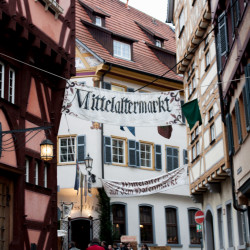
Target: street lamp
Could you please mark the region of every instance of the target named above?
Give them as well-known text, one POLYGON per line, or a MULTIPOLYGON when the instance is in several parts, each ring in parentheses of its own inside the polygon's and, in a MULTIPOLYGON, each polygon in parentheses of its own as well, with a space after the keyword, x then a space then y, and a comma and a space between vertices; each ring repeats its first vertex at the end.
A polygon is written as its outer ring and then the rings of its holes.
POLYGON ((53 143, 48 139, 44 140, 40 145, 40 149, 41 159, 45 161, 47 161, 52 160, 54 156, 53 155, 53 143))
POLYGON ((88 171, 89 175, 92 169, 93 160, 89 155, 89 153, 86 158, 84 159, 84 163, 87 173, 88 171))

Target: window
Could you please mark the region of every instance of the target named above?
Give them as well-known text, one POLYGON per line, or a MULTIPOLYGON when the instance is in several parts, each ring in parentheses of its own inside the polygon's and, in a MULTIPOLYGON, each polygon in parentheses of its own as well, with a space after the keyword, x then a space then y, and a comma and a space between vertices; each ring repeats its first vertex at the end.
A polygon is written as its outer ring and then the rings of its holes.
POLYGON ((237 211, 237 215, 238 227, 239 243, 239 245, 244 245, 246 241, 247 238, 246 233, 246 228, 244 214, 243 212, 237 211))
POLYGON ((113 163, 124 164, 125 162, 125 141, 122 139, 120 139, 112 138, 112 161, 113 163))
POLYGON ((38 162, 35 162, 35 166, 34 181, 35 185, 38 185, 39 183, 39 178, 38 180, 39 175, 38 177, 39 166, 38 162))
POLYGON ((224 249, 224 242, 223 238, 224 240, 223 231, 223 219, 222 208, 218 208, 217 211, 218 227, 219 235, 219 239, 220 249, 224 249))
POLYGON ((194 145, 192 148, 192 159, 193 161, 196 157, 196 149, 194 145))
POLYGON ((14 93, 15 89, 15 71, 12 69, 10 69, 9 72, 9 88, 8 97, 8 101, 14 104, 15 100, 14 102, 15 97, 14 93))
POLYGON ((205 70, 207 70, 207 69, 210 65, 210 54, 209 49, 205 54, 205 60, 206 66, 205 64, 206 68, 205 70))
POLYGON ((214 116, 214 111, 212 107, 209 111, 209 122, 214 116))
POLYGON ((193 89, 196 89, 197 85, 196 82, 196 78, 194 76, 192 79, 193 89))
POLYGON ((131 60, 131 45, 126 43, 120 42, 115 40, 113 41, 114 51, 114 56, 117 57, 129 60, 131 60))
POLYGON ((126 90, 126 88, 122 86, 112 84, 111 86, 111 90, 114 91, 125 92, 126 90))
POLYGON ((29 182, 29 159, 26 158, 25 163, 25 181, 28 182, 29 182))
POLYGON ((186 164, 188 164, 188 157, 187 150, 185 149, 183 149, 183 162, 184 166, 186 164))
POLYGON ((191 141, 194 141, 195 137, 195 132, 192 132, 191 135, 191 141))
POLYGON ((199 141, 197 141, 196 146, 196 156, 199 156, 200 152, 200 146, 199 141))
POLYGON ((152 167, 152 146, 151 144, 141 143, 140 144, 140 152, 141 160, 140 158, 141 162, 141 167, 145 167, 150 168, 152 167))
POLYGON ((193 209, 189 209, 188 212, 189 225, 190 239, 190 244, 192 244, 196 245, 201 243, 200 240, 199 233, 197 233, 196 226, 195 217, 195 213, 199 210, 193 209))
POLYGON ((228 239, 228 243, 229 247, 233 247, 233 228, 232 219, 233 221, 232 214, 232 208, 231 203, 230 203, 226 205, 226 209, 227 223, 228 239))
POLYGON ((113 238, 115 242, 119 242, 122 235, 126 235, 126 220, 125 205, 119 204, 113 204, 112 207, 112 213, 113 231, 113 238))
POLYGON ((214 122, 210 127, 210 142, 213 142, 215 139, 215 127, 214 122))
POLYGON ((152 207, 148 206, 141 206, 139 207, 140 219, 140 233, 141 243, 153 243, 153 232, 152 215, 152 207))
POLYGON ((95 24, 98 26, 102 26, 102 21, 101 17, 97 16, 96 15, 95 24))
POLYGON ((166 217, 167 240, 167 244, 178 244, 178 233, 177 216, 177 212, 175 208, 167 208, 165 209, 166 217))
POLYGON ((4 64, 0 62, 0 97, 3 98, 4 98, 4 73, 5 69, 4 64))
POLYGON ((44 187, 47 188, 47 176, 48 168, 48 164, 45 163, 44 166, 44 187))
POLYGON ((192 88, 192 84, 190 82, 188 85, 188 92, 189 96, 191 96, 193 89, 192 88))
POLYGON ((198 137, 199 133, 199 127, 196 127, 195 130, 195 136, 198 137))
POLYGON ((162 47, 162 44, 160 40, 156 40, 155 43, 156 46, 158 47, 162 47))
POLYGON ((184 10, 183 8, 179 16, 179 34, 181 35, 182 32, 184 28, 184 10))
POLYGON ((204 51, 206 49, 209 43, 209 36, 207 35, 204 42, 204 51))
POLYGON ((167 171, 171 171, 179 167, 179 152, 178 148, 172 147, 167 146, 166 149, 167 165, 167 171))
POLYGON ((64 138, 59 138, 59 162, 62 163, 73 163, 76 161, 75 156, 76 149, 75 142, 76 137, 62 137, 64 138))
POLYGON ((240 14, 239 1, 237 0, 230 0, 231 4, 231 12, 232 26, 233 34, 235 34, 235 30, 238 26, 240 19, 240 14))
POLYGON ((232 121, 231 114, 229 113, 227 114, 226 115, 226 123, 227 133, 228 143, 229 155, 232 155, 234 152, 234 140, 233 136, 232 121))

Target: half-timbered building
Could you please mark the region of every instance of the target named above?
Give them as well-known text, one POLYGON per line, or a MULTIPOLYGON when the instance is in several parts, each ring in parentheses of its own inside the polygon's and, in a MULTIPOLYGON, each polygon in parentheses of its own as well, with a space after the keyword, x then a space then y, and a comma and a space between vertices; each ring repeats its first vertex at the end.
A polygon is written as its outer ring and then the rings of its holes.
POLYGON ((70 78, 75 72, 74 63, 75 44, 74 33, 74 1, 35 0, 7 0, 0 2, 0 120, 1 124, 0 169, 0 249, 4 250, 11 249, 15 250, 30 249, 57 249, 57 179, 56 158, 46 162, 40 159, 40 143, 45 139, 50 139, 56 147, 56 138, 60 120, 61 108, 66 80, 70 78))

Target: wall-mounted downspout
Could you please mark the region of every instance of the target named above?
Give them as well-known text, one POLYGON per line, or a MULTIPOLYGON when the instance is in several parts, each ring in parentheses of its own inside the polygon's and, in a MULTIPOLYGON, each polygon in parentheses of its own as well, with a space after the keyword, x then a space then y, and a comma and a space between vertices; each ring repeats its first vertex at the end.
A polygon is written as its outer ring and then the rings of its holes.
MULTIPOLYGON (((234 171, 233 164, 233 156, 231 155, 229 156, 230 172, 230 176, 232 188, 232 192, 233 204, 234 209, 238 211, 243 212, 247 211, 247 209, 243 209, 240 207, 236 198, 235 189, 234 171)), ((218 85, 220 101, 221 111, 221 115, 222 121, 225 127, 225 114, 223 97, 223 93, 221 79, 219 71, 218 62, 217 65, 217 71, 218 85)), ((216 45, 216 47, 216 58, 221 55, 218 55, 217 47, 216 45)), ((217 39, 217 38, 215 35, 215 42, 217 46, 217 39)), ((227 104, 227 109, 229 110, 230 103, 227 104)))
MULTIPOLYGON (((104 179, 104 137, 103 139, 104 135, 104 124, 102 124, 101 129, 101 148, 102 146, 101 151, 101 158, 102 174, 102 179, 104 179)), ((101 84, 103 84, 104 80, 104 76, 110 72, 112 67, 112 64, 110 64, 108 70, 102 74, 104 75, 101 76, 101 84)))

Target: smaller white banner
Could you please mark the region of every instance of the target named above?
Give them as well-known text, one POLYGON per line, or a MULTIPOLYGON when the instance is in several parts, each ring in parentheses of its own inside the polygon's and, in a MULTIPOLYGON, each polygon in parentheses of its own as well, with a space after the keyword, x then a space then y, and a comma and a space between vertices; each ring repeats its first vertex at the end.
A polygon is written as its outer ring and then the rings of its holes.
POLYGON ((131 182, 125 181, 114 181, 102 179, 102 182, 107 195, 110 197, 126 197, 137 196, 148 195, 165 191, 176 186, 185 184, 185 181, 187 177, 187 166, 183 166, 167 173, 161 176, 152 179, 140 181, 135 181, 131 182))
POLYGON ((68 114, 82 119, 101 123, 112 124, 122 126, 164 126, 172 124, 181 124, 182 122, 180 99, 179 91, 178 91, 143 93, 137 92, 126 92, 114 91, 98 88, 91 87, 78 83, 74 82, 67 85, 65 92, 64 103, 63 102, 62 112, 66 112, 68 114))

